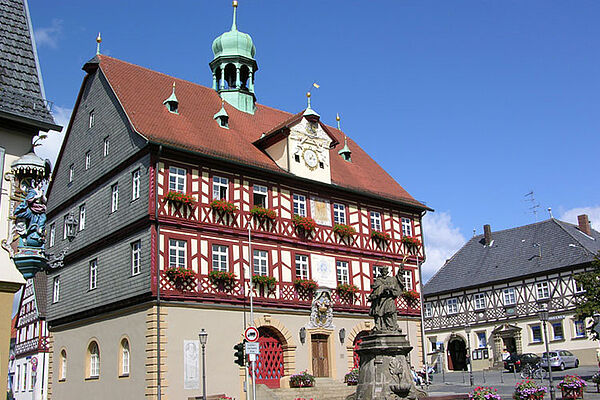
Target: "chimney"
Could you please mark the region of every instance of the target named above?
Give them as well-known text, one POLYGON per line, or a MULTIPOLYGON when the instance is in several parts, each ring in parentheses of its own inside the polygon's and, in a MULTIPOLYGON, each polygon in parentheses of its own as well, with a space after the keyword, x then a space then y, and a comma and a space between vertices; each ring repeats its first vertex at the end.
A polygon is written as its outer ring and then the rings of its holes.
POLYGON ((483 226, 484 232, 484 237, 485 245, 490 245, 492 241, 492 237, 491 226, 488 224, 487 224, 483 226))
POLYGON ((583 215, 578 215, 578 226, 579 230, 586 234, 591 236, 591 228, 588 216, 587 214, 581 214, 583 215))

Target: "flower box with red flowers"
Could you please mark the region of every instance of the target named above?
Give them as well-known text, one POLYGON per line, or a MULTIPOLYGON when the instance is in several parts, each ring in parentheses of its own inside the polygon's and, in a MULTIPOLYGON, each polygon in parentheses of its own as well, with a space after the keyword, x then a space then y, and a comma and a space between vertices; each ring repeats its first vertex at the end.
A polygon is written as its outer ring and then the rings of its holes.
POLYGON ((252 283, 256 285, 261 285, 265 286, 269 288, 274 288, 277 282, 276 278, 268 276, 262 275, 253 275, 252 278, 252 283))
POLYGON ((172 268, 167 269, 165 273, 168 279, 169 279, 177 285, 180 285, 187 281, 192 281, 195 277, 195 273, 193 270, 180 267, 179 268, 175 267, 170 267, 172 268))
POLYGON ((236 205, 234 203, 223 200, 213 200, 210 204, 211 209, 216 212, 219 212, 225 214, 233 215, 238 209, 236 205))
POLYGON ((583 398, 583 388, 587 386, 587 382, 576 375, 565 375, 565 377, 558 383, 557 388, 561 389, 563 399, 570 399, 583 398))
POLYGON ((473 391, 469 393, 469 400, 501 400, 501 397, 497 393, 497 389, 492 387, 488 387, 478 386, 473 391))
POLYGON ((211 271, 208 276, 209 280, 213 283, 218 285, 219 284, 229 284, 234 282, 237 278, 236 274, 232 272, 222 271, 211 271))
POLYGON ((294 281, 294 285, 297 290, 302 290, 314 292, 318 287, 318 283, 315 281, 311 279, 297 279, 294 281))
POLYGON ((407 236, 403 236, 401 242, 402 240, 402 243, 410 247, 419 247, 421 244, 420 240, 416 238, 407 236))
POLYGON ((333 230, 339 237, 343 239, 345 238, 349 238, 353 237, 356 233, 356 231, 352 226, 343 224, 338 224, 334 225, 333 230))
POLYGON ((390 235, 387 233, 374 230, 372 231, 371 232, 371 238, 376 241, 386 243, 390 241, 390 235))
POLYGON ((276 217, 277 216, 275 211, 273 210, 258 206, 254 206, 250 211, 250 214, 254 217, 260 220, 263 220, 274 221, 276 217))
POLYGON ((191 205, 195 203, 195 200, 193 196, 182 193, 175 191, 169 191, 165 197, 166 201, 188 205, 191 205))
POLYGON ((344 296, 353 296, 357 293, 359 292, 359 288, 355 285, 351 284, 338 284, 337 288, 336 289, 339 295, 344 296))
POLYGON ((515 386, 515 390, 513 394, 513 400, 543 400, 545 394, 549 390, 544 386, 540 386, 534 381, 528 379, 517 383, 515 386))
POLYGON ((418 292, 414 290, 406 290, 401 293, 401 296, 409 302, 411 303, 415 302, 419 300, 420 296, 418 292))
POLYGON ((313 232, 316 228, 316 223, 313 219, 309 217, 305 217, 298 215, 294 215, 293 220, 294 225, 297 230, 307 235, 313 232))

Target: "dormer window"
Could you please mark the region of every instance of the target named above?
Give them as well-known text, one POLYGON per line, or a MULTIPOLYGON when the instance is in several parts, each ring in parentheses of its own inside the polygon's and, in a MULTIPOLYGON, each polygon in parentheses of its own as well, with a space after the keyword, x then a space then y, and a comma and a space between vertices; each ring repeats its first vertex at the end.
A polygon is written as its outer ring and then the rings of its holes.
POLYGON ((220 126, 224 128, 228 128, 228 116, 222 116, 218 118, 219 127, 220 126))
POLYGON ((222 100, 222 105, 220 110, 215 114, 213 118, 216 120, 220 127, 227 129, 229 128, 229 124, 228 123, 229 117, 224 107, 224 103, 222 100))
POLYGON ((347 162, 351 162, 351 153, 352 153, 347 143, 347 137, 344 137, 344 147, 337 153, 347 162))
POLYGON ((169 112, 171 113, 178 114, 178 102, 177 98, 175 94, 175 82, 173 82, 172 94, 163 103, 166 107, 169 112))

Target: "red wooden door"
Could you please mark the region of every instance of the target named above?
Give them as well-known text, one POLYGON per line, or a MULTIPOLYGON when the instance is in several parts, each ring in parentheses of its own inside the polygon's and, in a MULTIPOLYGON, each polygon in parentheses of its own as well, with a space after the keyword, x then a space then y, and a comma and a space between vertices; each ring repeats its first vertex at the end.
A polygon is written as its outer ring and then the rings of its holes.
POLYGON ((358 369, 360 365, 360 358, 356 350, 357 350, 359 346, 362 341, 363 337, 367 335, 369 333, 366 331, 362 331, 355 337, 354 341, 353 362, 353 369, 358 369))
POLYGON ((280 379, 284 374, 284 367, 282 343, 270 329, 260 327, 259 330, 260 335, 259 339, 260 353, 257 358, 255 373, 256 373, 256 384, 265 384, 271 388, 280 388, 280 379))

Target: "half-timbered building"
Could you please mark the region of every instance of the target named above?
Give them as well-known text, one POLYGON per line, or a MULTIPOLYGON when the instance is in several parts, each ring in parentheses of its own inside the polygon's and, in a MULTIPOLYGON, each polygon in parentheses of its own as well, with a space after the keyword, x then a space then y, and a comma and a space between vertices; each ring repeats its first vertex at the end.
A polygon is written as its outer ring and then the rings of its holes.
POLYGON ((412 361, 420 362, 420 306, 413 292, 420 287, 418 266, 423 260, 421 217, 428 208, 413 198, 350 138, 338 128, 326 125, 310 106, 295 115, 256 103, 254 45, 249 35, 237 31, 235 13, 233 27, 213 42, 212 89, 99 54, 84 65, 85 76, 48 191, 49 237, 46 250, 56 261, 48 275, 48 318, 52 333, 51 392, 57 398, 157 398, 158 393, 173 399, 199 395, 201 391, 198 334, 203 327, 208 332, 207 365, 208 393, 224 393, 241 398, 245 371, 233 363, 233 348, 247 325, 259 327, 261 351, 255 380, 272 388, 285 386, 291 375, 305 369, 317 376, 341 379, 357 362, 354 350, 361 336, 371 328, 367 298, 376 268, 386 265, 403 278, 407 294, 398 299, 401 325, 413 345, 412 361), (249 294, 253 290, 254 320, 249 319, 249 294))
POLYGON ((467 355, 471 357, 473 369, 483 369, 501 365, 504 348, 511 353, 535 353, 539 355, 545 351, 543 327, 538 313, 545 308, 549 313, 547 328, 550 349, 566 349, 575 354, 581 363, 594 364, 597 345, 588 338, 587 322, 575 318, 575 307, 582 292, 574 279, 577 274, 590 269, 590 264, 600 249, 600 233, 591 229, 587 215, 581 215, 577 226, 553 218, 533 224, 492 233, 489 225, 484 225, 484 234, 472 238, 424 285, 424 321, 427 351, 431 362, 450 370, 463 370, 467 368, 467 355))

